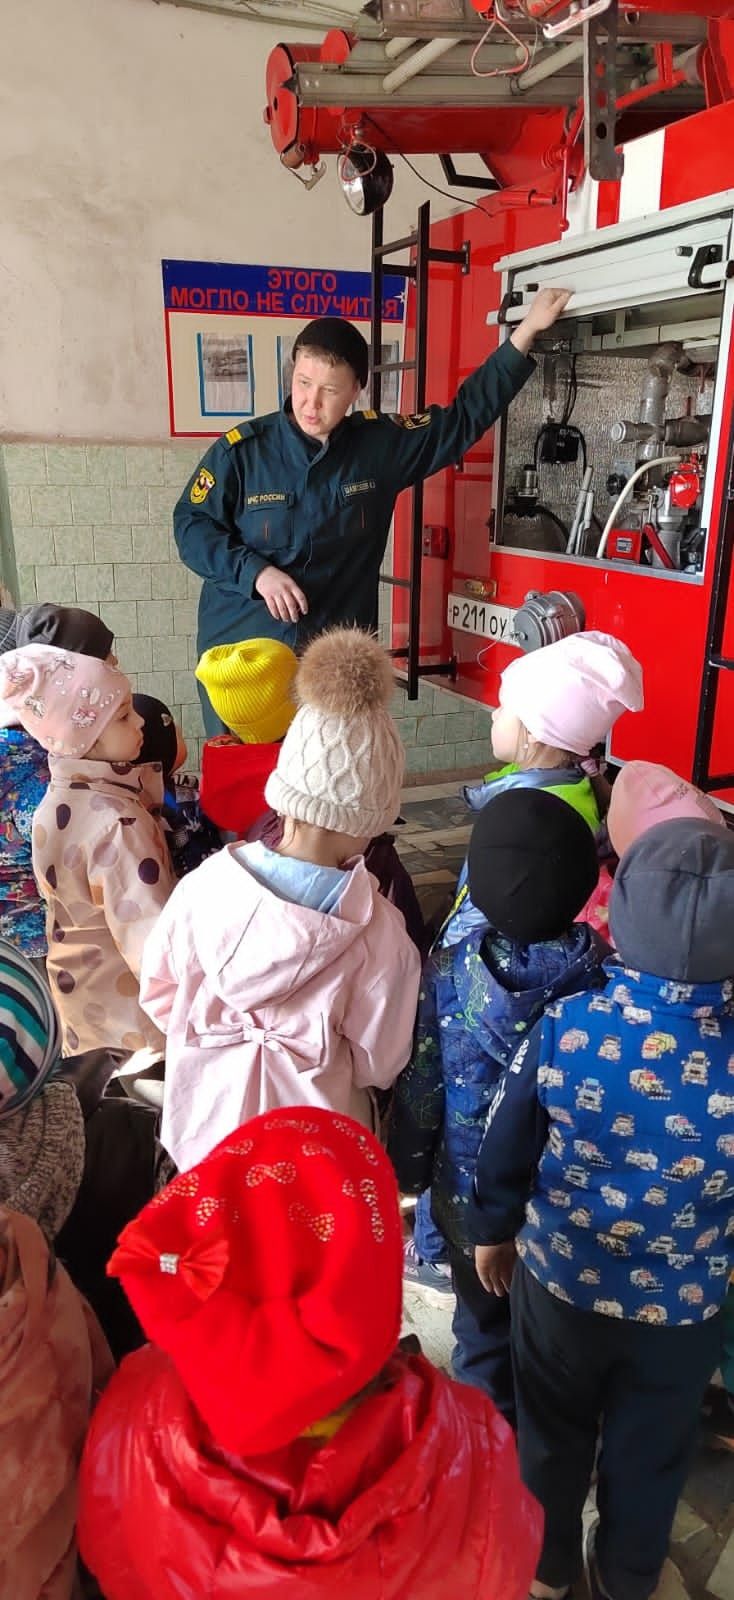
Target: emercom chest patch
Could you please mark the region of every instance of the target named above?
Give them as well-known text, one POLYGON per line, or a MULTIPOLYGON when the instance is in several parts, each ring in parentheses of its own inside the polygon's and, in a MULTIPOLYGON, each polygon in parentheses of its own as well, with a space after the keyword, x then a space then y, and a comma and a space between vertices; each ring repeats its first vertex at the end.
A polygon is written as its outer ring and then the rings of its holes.
POLYGON ((190 500, 195 506, 203 503, 212 489, 215 485, 215 479, 212 473, 206 468, 201 468, 192 486, 190 493, 190 500))
POLYGON ((391 419, 395 424, 408 430, 420 429, 429 425, 431 420, 431 415, 429 411, 417 414, 405 414, 393 415, 391 419))

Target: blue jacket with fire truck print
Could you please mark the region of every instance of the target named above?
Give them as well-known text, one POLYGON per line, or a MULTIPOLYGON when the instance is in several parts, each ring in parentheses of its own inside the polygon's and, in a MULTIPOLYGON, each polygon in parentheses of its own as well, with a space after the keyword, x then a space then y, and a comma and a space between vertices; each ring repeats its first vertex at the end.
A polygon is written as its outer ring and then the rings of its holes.
POLYGON ((732 982, 691 985, 640 974, 609 961, 605 989, 556 1002, 517 1052, 493 1102, 478 1159, 468 1227, 475 1243, 497 1243, 517 1236, 517 1249, 527 1268, 552 1294, 585 1310, 655 1325, 676 1325, 704 1320, 720 1310, 734 1262, 734 1011, 732 982))
POLYGON ((494 932, 476 931, 452 949, 436 951, 426 964, 421 989, 413 1060, 397 1081, 388 1148, 404 1193, 419 1193, 430 1187, 432 1215, 449 1243, 456 1249, 469 1250, 464 1224, 487 1113, 499 1078, 514 1055, 517 1044, 533 1026, 546 1006, 559 996, 604 983, 602 960, 609 947, 585 925, 579 923, 560 939, 524 947, 494 932))

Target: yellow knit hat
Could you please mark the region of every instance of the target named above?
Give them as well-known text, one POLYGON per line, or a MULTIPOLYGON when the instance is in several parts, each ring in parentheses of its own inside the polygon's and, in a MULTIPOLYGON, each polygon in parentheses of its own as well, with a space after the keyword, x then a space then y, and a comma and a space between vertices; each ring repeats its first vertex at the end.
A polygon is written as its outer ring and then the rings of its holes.
POLYGON ((277 639, 257 638, 238 643, 212 647, 202 655, 195 672, 197 679, 204 685, 213 709, 232 733, 244 743, 272 743, 284 737, 295 715, 296 708, 291 696, 297 661, 293 651, 277 639))

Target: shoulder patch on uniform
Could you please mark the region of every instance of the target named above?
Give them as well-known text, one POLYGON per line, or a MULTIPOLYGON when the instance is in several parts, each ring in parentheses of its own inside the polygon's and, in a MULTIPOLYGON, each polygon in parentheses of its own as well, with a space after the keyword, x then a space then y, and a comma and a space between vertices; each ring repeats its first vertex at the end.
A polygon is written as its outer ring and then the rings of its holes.
POLYGON ((379 412, 371 408, 362 412, 362 415, 365 421, 374 421, 378 419, 379 412))
POLYGON ((431 420, 431 415, 428 410, 418 414, 392 414, 391 419, 396 425, 409 430, 419 429, 428 426, 431 420))
POLYGON ((234 427, 225 434, 226 443, 233 445, 241 441, 243 436, 242 433, 238 427, 234 427))
POLYGON ((198 505, 203 503, 214 486, 216 481, 213 474, 206 468, 201 468, 191 487, 190 494, 191 503, 198 505))

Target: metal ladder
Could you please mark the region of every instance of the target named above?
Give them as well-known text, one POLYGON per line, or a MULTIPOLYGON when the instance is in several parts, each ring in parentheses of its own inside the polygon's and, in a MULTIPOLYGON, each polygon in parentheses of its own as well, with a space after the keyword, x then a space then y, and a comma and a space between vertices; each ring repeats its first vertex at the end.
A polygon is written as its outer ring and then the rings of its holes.
MULTIPOLYGON (((385 244, 383 234, 384 220, 382 208, 373 214, 372 239, 372 298, 371 345, 373 358, 371 385, 371 406, 380 411, 383 374, 395 372, 415 372, 414 412, 425 411, 428 328, 429 264, 433 261, 460 265, 465 275, 469 271, 470 247, 467 241, 457 252, 430 246, 430 200, 419 208, 417 226, 409 235, 385 244), (389 265, 389 273, 415 282, 415 359, 382 363, 382 317, 384 260, 404 250, 414 251, 414 260, 408 265, 389 265)), ((456 660, 427 665, 420 665, 420 631, 422 583, 423 485, 421 480, 410 489, 412 499, 409 578, 382 573, 379 582, 387 587, 407 589, 409 593, 408 646, 389 650, 393 658, 407 657, 407 698, 414 702, 418 697, 419 677, 429 675, 455 678, 456 660)))
POLYGON ((714 774, 710 771, 711 753, 721 672, 734 672, 734 658, 725 656, 722 652, 734 561, 734 424, 733 420, 728 444, 728 480, 716 553, 706 640, 694 753, 692 782, 705 792, 734 788, 734 772, 714 774))

